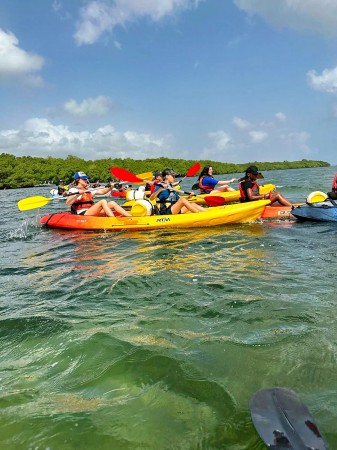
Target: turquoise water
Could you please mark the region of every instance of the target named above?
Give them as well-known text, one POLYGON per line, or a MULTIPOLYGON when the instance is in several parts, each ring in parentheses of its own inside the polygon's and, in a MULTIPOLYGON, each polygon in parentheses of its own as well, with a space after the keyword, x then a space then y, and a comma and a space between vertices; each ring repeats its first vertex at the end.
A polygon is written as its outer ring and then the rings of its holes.
MULTIPOLYGON (((249 398, 259 389, 274 386, 284 386, 295 390, 310 409, 332 449, 337 447, 337 335, 336 320, 337 302, 334 276, 336 268, 336 223, 299 223, 293 220, 171 232, 96 233, 42 229, 37 223, 37 215, 64 209, 64 204, 57 200, 38 210, 19 212, 16 205, 19 199, 33 195, 49 196, 48 188, 0 191, 3 208, 1 217, 0 340, 0 449, 98 449, 139 450, 200 449, 261 450, 265 448, 252 425, 249 410, 249 398)), ((312 190, 328 191, 337 167, 265 172, 265 183, 275 183, 281 192, 293 201, 303 201, 312 190)), ((184 181, 183 188, 191 187, 195 178, 184 181)))

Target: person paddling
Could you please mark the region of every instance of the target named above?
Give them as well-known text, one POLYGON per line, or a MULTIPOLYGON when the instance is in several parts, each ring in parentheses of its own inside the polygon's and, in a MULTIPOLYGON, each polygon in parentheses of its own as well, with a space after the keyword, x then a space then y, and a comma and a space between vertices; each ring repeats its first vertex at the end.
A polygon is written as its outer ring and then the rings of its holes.
POLYGON ((95 194, 102 195, 106 194, 112 190, 114 186, 114 182, 107 187, 102 189, 90 191, 88 190, 89 184, 89 177, 83 172, 79 171, 74 173, 74 186, 68 190, 70 195, 66 200, 66 204, 71 207, 72 213, 80 215, 101 216, 114 217, 113 209, 120 215, 128 217, 132 215, 114 201, 107 202, 107 199, 102 199, 96 203, 94 201, 95 194))
MULTIPOLYGON (((175 182, 175 178, 176 174, 172 169, 165 169, 162 173, 163 182, 155 185, 155 191, 151 194, 150 199, 151 200, 158 198, 160 204, 159 213, 163 215, 185 213, 188 211, 194 212, 198 212, 205 211, 204 208, 194 203, 190 203, 186 198, 180 197, 174 189, 175 182)), ((193 195, 192 191, 190 195, 193 195)))
POLYGON ((199 188, 202 194, 212 194, 218 192, 224 192, 233 191, 235 190, 228 185, 233 182, 237 179, 233 178, 230 180, 224 180, 220 181, 216 180, 213 176, 213 167, 209 165, 203 168, 198 178, 199 188))
POLYGON ((240 178, 239 182, 240 196, 241 194, 240 201, 247 202, 265 199, 269 199, 271 203, 277 202, 284 206, 292 206, 291 202, 287 199, 280 193, 277 192, 265 194, 260 194, 259 186, 256 180, 263 177, 256 166, 252 165, 247 168, 244 177, 240 178))

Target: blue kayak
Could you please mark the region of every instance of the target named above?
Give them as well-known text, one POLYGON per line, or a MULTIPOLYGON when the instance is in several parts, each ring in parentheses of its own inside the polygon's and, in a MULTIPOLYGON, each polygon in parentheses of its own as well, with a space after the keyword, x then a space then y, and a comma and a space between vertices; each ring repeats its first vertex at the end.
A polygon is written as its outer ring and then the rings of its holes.
POLYGON ((291 214, 300 220, 322 221, 327 222, 333 221, 337 222, 337 202, 328 198, 327 200, 321 202, 309 203, 304 204, 300 206, 295 207, 291 212, 291 214))

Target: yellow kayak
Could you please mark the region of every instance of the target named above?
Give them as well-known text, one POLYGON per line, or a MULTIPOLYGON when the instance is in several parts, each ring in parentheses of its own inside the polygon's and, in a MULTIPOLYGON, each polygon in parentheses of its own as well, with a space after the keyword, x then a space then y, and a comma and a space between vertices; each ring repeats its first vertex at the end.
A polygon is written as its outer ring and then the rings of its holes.
MULTIPOLYGON (((216 196, 223 197, 226 204, 227 203, 238 202, 240 198, 240 193, 239 189, 234 191, 213 193, 211 194, 201 194, 197 196, 189 197, 189 201, 193 202, 200 205, 205 205, 206 203, 203 197, 210 196, 216 196)), ((271 184, 268 184, 260 186, 260 194, 266 194, 275 190, 275 185, 271 184)), ((123 207, 131 207, 134 203, 134 199, 130 199, 127 194, 127 201, 122 204, 123 207)), ((188 197, 185 195, 181 195, 181 197, 188 197)), ((137 197, 137 190, 136 195, 137 197)))
POLYGON ((270 204, 269 200, 258 201, 228 205, 210 208, 204 212, 180 214, 172 215, 160 215, 125 217, 103 217, 80 215, 75 215, 68 212, 55 213, 46 215, 40 219, 41 223, 50 228, 93 230, 123 231, 124 230, 146 230, 172 228, 187 228, 208 227, 227 224, 252 222, 258 219, 261 215, 266 205, 270 204))

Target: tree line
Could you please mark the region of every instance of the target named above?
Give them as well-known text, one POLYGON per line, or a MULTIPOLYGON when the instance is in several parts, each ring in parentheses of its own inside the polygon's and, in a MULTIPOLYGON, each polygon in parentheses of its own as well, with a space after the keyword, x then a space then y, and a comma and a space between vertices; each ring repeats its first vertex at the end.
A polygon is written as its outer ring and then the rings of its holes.
MULTIPOLYGON (((123 159, 117 158, 113 159, 87 160, 71 155, 64 159, 60 158, 46 157, 16 156, 2 152, 0 156, 0 189, 31 187, 46 183, 58 185, 60 179, 66 184, 72 182, 74 173, 79 170, 85 172, 94 181, 99 180, 104 182, 113 180, 110 170, 111 167, 120 167, 136 174, 169 168, 173 168, 180 176, 184 176, 190 167, 195 164, 196 160, 187 160, 167 158, 153 158, 141 160, 136 160, 129 158, 123 159)), ((208 160, 199 160, 201 167, 212 165, 215 174, 224 174, 243 173, 248 166, 253 164, 258 166, 259 170, 271 170, 325 167, 331 166, 328 162, 303 159, 299 161, 267 162, 260 162, 254 161, 242 164, 225 163, 208 160)))

